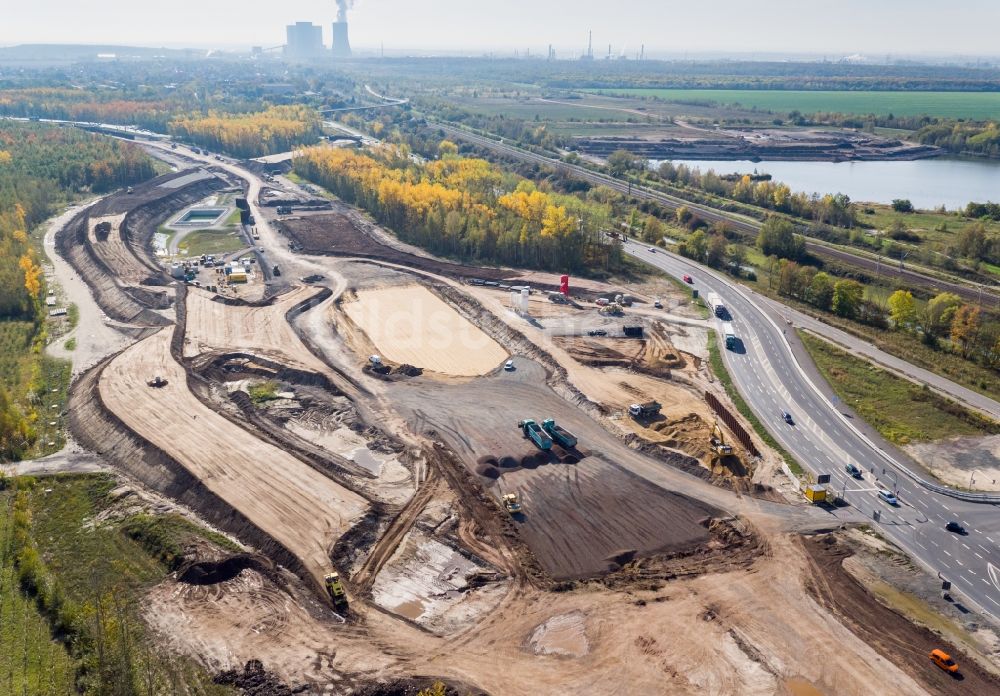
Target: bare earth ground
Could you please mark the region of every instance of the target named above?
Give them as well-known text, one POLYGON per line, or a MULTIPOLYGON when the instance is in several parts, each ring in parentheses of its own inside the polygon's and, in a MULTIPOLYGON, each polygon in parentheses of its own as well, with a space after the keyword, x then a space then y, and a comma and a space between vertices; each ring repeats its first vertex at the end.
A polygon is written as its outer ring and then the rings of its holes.
POLYGON ((1000 491, 1000 435, 978 438, 956 438, 939 442, 914 444, 904 446, 905 450, 913 456, 935 476, 946 484, 961 488, 971 487, 975 490, 990 491, 1000 491))
POLYGON ((187 297, 187 326, 184 349, 184 357, 194 357, 209 351, 250 351, 263 356, 278 356, 287 365, 325 374, 330 372, 329 367, 310 352, 285 319, 285 314, 295 305, 318 293, 318 289, 300 286, 279 297, 272 303, 262 306, 227 305, 212 300, 213 294, 196 288, 189 289, 187 297))
POLYGON ((169 354, 171 331, 164 330, 126 350, 106 367, 100 381, 101 399, 131 429, 176 460, 260 528, 267 530, 274 538, 298 558, 318 583, 331 568, 329 554, 334 542, 366 511, 367 502, 283 451, 260 440, 206 407, 188 390, 185 370, 169 354), (147 386, 146 381, 158 375, 168 380, 167 386, 157 389, 147 386))
MULTIPOLYGON (((878 614, 861 585, 840 578, 839 563, 808 550, 787 529, 830 524, 815 510, 737 496, 627 447, 592 400, 615 410, 647 394, 662 401, 671 420, 701 410, 705 375, 695 360, 671 370, 670 380, 581 364, 552 342, 544 323, 576 317, 546 307, 536 323, 507 311, 498 291, 450 285, 429 296, 448 308, 451 316, 518 354, 514 373, 503 372, 495 360, 484 376, 447 379, 447 373, 385 381, 361 374, 357 342, 335 322, 348 323, 333 301, 345 288, 340 271, 359 265, 328 258, 300 262, 332 278, 334 297, 295 321, 305 343, 284 322, 285 311, 297 301, 289 295, 264 308, 228 307, 190 293, 187 357, 203 351, 245 351, 325 374, 334 372, 309 351, 315 350, 370 392, 355 402, 359 437, 368 442, 365 422, 394 429, 404 441, 456 452, 465 468, 447 458, 415 467, 416 496, 384 508, 382 522, 352 526, 369 508, 366 501, 274 445, 220 416, 188 390, 186 371, 170 356, 170 330, 161 331, 111 360, 100 380, 100 396, 128 426, 193 472, 206 486, 303 560, 306 578, 246 569, 230 580, 195 586, 168 579, 151 591, 146 616, 170 647, 200 658, 210 669, 237 668, 254 658, 304 692, 342 694, 371 680, 400 676, 440 676, 496 694, 884 694, 942 693, 919 650, 898 650, 898 644, 915 642, 914 625, 878 614), (555 417, 581 438, 579 448, 540 460, 515 425, 519 418, 555 417), (347 623, 340 622, 317 600, 315 579, 331 566, 331 550, 342 563, 352 604, 347 623), (523 494, 526 515, 511 521, 491 498, 510 489, 523 494), (600 580, 553 584, 530 570, 533 561, 568 579, 616 570, 600 580), (743 544, 705 518, 737 513, 743 544), (164 389, 151 389, 144 382, 157 374, 170 380, 164 389), (486 476, 479 459, 496 457, 496 476, 486 476), (845 587, 854 594, 843 602, 834 593, 845 587), (472 295, 486 310, 461 303, 472 295)), ((343 423, 304 412, 282 427, 346 456, 348 446, 364 465, 385 470, 387 461, 363 456, 358 440, 338 432, 343 423)), ((470 269, 424 257, 425 269, 463 277, 470 269)), ((677 317, 694 349, 704 349, 697 322, 677 317)), ((974 693, 996 693, 995 684, 971 676, 974 693)), ((353 224, 338 239, 365 236, 365 244, 378 243, 353 224)), ((584 323, 602 321, 589 311, 578 315, 584 323)), ((374 335, 380 330, 377 320, 363 327, 374 335)), ((315 239, 322 242, 327 230, 315 227, 315 239)), ((384 246, 365 249, 377 257, 384 246)), ((448 365, 465 359, 452 353, 448 365)))
POLYGON ((458 314, 435 295, 421 285, 399 287, 359 291, 357 301, 344 303, 343 309, 353 322, 365 332, 381 353, 392 361, 455 376, 471 376, 485 374, 507 359, 508 353, 492 339, 458 314))

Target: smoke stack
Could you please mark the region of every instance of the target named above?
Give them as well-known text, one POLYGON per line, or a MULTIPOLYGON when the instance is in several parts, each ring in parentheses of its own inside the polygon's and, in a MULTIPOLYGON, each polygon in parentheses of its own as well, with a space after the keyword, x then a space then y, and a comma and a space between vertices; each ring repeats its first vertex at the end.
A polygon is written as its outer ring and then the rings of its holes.
POLYGON ((331 42, 332 54, 334 58, 349 58, 352 54, 349 42, 348 34, 347 13, 353 4, 353 0, 335 0, 338 8, 337 20, 332 26, 332 38, 331 42))
POLYGON ((348 23, 345 21, 339 21, 332 24, 332 54, 334 58, 349 58, 352 54, 348 36, 348 23))

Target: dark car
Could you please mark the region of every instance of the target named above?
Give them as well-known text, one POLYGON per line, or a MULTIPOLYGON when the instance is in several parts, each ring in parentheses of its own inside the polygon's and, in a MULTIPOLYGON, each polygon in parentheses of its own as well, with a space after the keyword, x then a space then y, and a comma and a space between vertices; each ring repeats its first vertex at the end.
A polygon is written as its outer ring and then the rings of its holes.
POLYGON ((794 425, 794 421, 792 415, 786 411, 782 411, 781 414, 783 420, 790 425, 794 425))
POLYGON ((588 336, 605 336, 607 335, 607 331, 598 329, 599 330, 592 330, 588 331, 588 336))
POLYGON ((965 528, 961 524, 956 521, 949 521, 946 525, 946 530, 960 535, 964 535, 967 533, 965 528))
POLYGON ((850 463, 845 466, 845 470, 855 479, 862 479, 863 477, 862 471, 855 465, 850 463))

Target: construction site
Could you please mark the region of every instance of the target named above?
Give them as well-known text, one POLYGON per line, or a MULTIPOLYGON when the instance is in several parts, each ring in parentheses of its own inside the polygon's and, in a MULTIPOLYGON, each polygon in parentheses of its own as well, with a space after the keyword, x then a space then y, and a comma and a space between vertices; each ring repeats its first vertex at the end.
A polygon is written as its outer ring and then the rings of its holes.
POLYGON ((402 694, 439 679, 457 694, 570 693, 772 694, 997 693, 1000 684, 987 639, 943 641, 867 592, 861 561, 887 553, 872 536, 847 529, 788 486, 780 456, 759 439, 708 368, 708 331, 713 325, 679 288, 655 298, 608 283, 512 269, 483 269, 440 260, 404 244, 345 203, 322 201, 282 177, 267 182, 240 165, 214 164, 185 150, 150 144, 149 151, 186 167, 81 210, 56 235, 56 248, 90 291, 73 300, 124 337, 125 347, 99 346, 73 384, 68 411, 72 437, 125 480, 182 505, 244 549, 240 554, 204 548, 192 551, 183 569, 149 591, 144 615, 169 650, 191 657, 215 674, 260 664, 281 688, 253 693, 402 694), (240 249, 213 259, 221 274, 197 257, 177 275, 173 260, 156 254, 153 238, 163 224, 221 194, 246 202, 240 249), (931 641, 962 661, 964 681, 956 681, 928 662, 925 648, 931 641))

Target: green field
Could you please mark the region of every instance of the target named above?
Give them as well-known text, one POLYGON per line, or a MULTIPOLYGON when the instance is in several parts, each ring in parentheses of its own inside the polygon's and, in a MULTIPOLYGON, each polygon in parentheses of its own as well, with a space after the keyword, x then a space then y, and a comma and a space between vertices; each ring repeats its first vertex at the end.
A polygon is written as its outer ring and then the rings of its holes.
POLYGON ((205 229, 192 232, 178 244, 178 248, 182 253, 186 250, 188 258, 206 254, 218 255, 237 251, 247 247, 238 231, 205 229))
POLYGON ((1000 426, 931 391, 890 373, 862 359, 855 357, 808 333, 799 330, 799 336, 820 372, 843 402, 855 411, 889 441, 899 445, 923 441, 935 441, 958 436, 983 436, 1000 433, 1000 426))
POLYGON ((721 104, 734 104, 782 113, 797 110, 803 113, 826 112, 912 116, 926 115, 951 118, 992 119, 1000 118, 1000 92, 834 91, 750 90, 675 89, 623 89, 589 90, 600 94, 654 97, 669 101, 710 102, 721 104))

